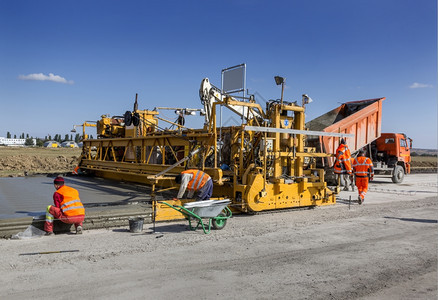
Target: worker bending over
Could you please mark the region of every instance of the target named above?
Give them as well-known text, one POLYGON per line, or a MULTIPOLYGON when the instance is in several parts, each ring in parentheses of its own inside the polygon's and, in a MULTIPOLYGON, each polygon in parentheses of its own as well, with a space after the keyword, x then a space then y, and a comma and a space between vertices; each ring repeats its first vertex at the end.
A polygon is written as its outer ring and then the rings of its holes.
POLYGON ((349 149, 344 139, 342 137, 340 144, 336 150, 336 159, 333 168, 334 168, 334 172, 337 176, 337 182, 339 187, 342 182, 341 177, 343 178, 343 182, 345 185, 344 190, 348 191, 351 184, 353 192, 354 190, 353 180, 350 183, 350 177, 352 172, 351 161, 351 154, 349 149))
POLYGON ((373 180, 374 172, 373 164, 371 159, 365 156, 365 150, 361 149, 357 157, 353 159, 353 172, 356 178, 356 185, 358 189, 359 196, 358 197, 358 204, 362 204, 365 198, 366 192, 367 192, 369 179, 373 180))
POLYGON ((46 235, 53 235, 53 221, 55 218, 67 224, 74 224, 76 229, 76 234, 82 234, 82 226, 85 215, 85 210, 80 200, 78 191, 71 187, 64 185, 64 179, 61 177, 56 177, 54 181, 54 186, 56 190, 53 195, 54 205, 48 205, 46 213, 46 218, 44 228, 46 235))
POLYGON ((189 169, 176 176, 175 180, 177 184, 180 184, 180 188, 176 199, 182 199, 187 188, 188 191, 187 198, 192 198, 195 192, 197 192, 196 197, 197 201, 205 200, 209 200, 212 195, 213 189, 213 183, 211 177, 203 171, 194 169, 189 169))

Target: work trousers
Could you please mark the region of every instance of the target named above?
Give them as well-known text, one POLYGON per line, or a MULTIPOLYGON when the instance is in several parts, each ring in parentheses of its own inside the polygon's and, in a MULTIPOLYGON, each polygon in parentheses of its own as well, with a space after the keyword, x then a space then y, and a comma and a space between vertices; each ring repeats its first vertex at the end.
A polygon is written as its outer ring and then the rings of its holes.
POLYGON ((360 198, 364 201, 365 196, 367 192, 369 179, 367 178, 369 177, 356 177, 356 184, 360 198))
POLYGON ((46 213, 46 220, 44 226, 44 230, 47 232, 53 232, 53 223, 54 219, 58 219, 64 223, 70 224, 74 224, 76 229, 78 226, 82 226, 85 216, 83 215, 72 216, 68 216, 64 215, 61 209, 56 207, 56 206, 51 205, 48 209, 46 213))
POLYGON ((211 179, 209 179, 204 185, 204 186, 199 189, 196 195, 196 201, 208 200, 211 198, 213 190, 213 183, 211 179))
POLYGON ((337 178, 337 182, 339 186, 344 186, 344 190, 348 190, 351 185, 352 191, 354 191, 354 184, 353 180, 350 180, 350 174, 346 174, 342 173, 344 174, 336 174, 337 178))

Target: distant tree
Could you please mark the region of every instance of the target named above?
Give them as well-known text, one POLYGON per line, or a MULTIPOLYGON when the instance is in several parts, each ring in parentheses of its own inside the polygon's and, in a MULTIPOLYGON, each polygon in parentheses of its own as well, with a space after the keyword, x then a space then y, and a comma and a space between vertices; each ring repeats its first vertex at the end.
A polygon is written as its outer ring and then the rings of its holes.
POLYGON ((11 134, 8 130, 7 134, 7 138, 11 138, 11 134))
POLYGON ((75 142, 78 143, 80 142, 80 135, 78 132, 75 136, 75 142))
POLYGON ((36 141, 36 146, 41 147, 43 146, 44 142, 42 139, 37 138, 36 141))
POLYGON ((20 139, 24 139, 25 138, 25 134, 23 132, 20 137, 20 139))
POLYGON ((26 138, 29 138, 29 134, 26 134, 26 138))
POLYGON ((15 133, 14 135, 14 139, 16 139, 17 138, 15 133))
POLYGON ((70 139, 72 142, 73 138, 73 135, 71 133, 70 135, 70 139))
POLYGON ((26 138, 25 145, 28 146, 34 146, 34 143, 32 138, 26 138))
POLYGON ((413 152, 412 151, 411 156, 418 156, 418 153, 417 152, 413 152))
POLYGON ((51 135, 49 133, 47 140, 52 140, 51 135))
POLYGON ((65 134, 65 141, 68 141, 69 139, 69 135, 67 134, 65 134))

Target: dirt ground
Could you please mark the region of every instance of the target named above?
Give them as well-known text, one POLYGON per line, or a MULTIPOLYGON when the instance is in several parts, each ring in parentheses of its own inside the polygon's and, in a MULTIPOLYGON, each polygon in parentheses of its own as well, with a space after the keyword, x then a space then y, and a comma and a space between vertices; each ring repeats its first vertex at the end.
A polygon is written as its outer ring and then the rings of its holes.
POLYGON ((60 173, 71 172, 78 164, 81 151, 79 148, 39 148, 17 147, 10 147, 0 146, 0 177, 12 177, 29 175, 43 173, 60 173))
POLYGON ((413 156, 415 157, 411 157, 411 168, 412 166, 414 173, 416 168, 437 168, 437 157, 435 156, 413 156))
POLYGON ((87 230, 81 235, 63 234, 26 240, 0 240, 1 259, 0 264, 0 299, 47 299, 55 296, 65 299, 169 299, 177 297, 181 299, 437 299, 437 174, 418 174, 408 176, 403 184, 394 185, 389 178, 374 180, 362 206, 348 200, 357 198, 357 192, 341 192, 335 205, 307 209, 234 216, 223 229, 206 235, 201 230, 193 231, 187 230, 187 222, 157 223, 154 233, 150 224, 146 225, 142 233, 133 234, 126 228, 87 230), (61 251, 79 250, 75 252, 29 255, 22 254, 50 251, 61 251))

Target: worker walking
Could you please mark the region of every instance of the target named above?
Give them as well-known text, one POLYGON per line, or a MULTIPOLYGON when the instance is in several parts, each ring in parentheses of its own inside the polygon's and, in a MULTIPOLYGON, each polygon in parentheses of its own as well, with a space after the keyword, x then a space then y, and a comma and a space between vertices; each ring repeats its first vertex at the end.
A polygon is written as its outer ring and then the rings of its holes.
POLYGON ((195 192, 197 192, 196 197, 197 201, 205 200, 209 200, 212 195, 213 189, 213 183, 211 177, 203 171, 194 169, 189 169, 176 176, 175 180, 177 184, 181 184, 177 197, 177 199, 182 199, 187 188, 188 192, 187 197, 192 198, 195 192))
POLYGON ((85 209, 79 198, 79 192, 74 188, 64 185, 64 178, 60 177, 56 177, 54 181, 54 186, 56 190, 53 195, 54 205, 48 205, 46 213, 46 218, 44 228, 46 235, 53 235, 53 223, 54 219, 58 219, 63 222, 69 224, 74 224, 76 229, 76 234, 82 234, 82 227, 85 216, 85 209))
POLYGON ((374 175, 374 171, 373 164, 370 158, 365 156, 365 150, 361 149, 357 157, 353 159, 353 172, 356 178, 356 185, 358 189, 359 196, 358 197, 358 204, 363 204, 368 187, 369 178, 371 181, 374 175))
POLYGON ((342 177, 345 185, 344 190, 348 191, 350 184, 354 192, 354 187, 353 182, 350 182, 350 176, 352 172, 351 161, 351 154, 349 149, 344 139, 342 138, 338 147, 336 150, 336 159, 333 167, 334 169, 334 173, 337 174, 337 178, 338 186, 342 185, 341 184, 341 177, 342 177))

